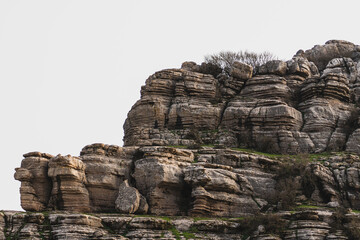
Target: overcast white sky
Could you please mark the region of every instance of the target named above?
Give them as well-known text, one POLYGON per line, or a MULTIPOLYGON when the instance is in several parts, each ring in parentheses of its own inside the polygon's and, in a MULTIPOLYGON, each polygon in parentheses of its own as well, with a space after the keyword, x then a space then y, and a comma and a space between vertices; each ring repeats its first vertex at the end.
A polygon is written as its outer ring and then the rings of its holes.
POLYGON ((269 51, 286 60, 291 58, 299 49, 307 49, 331 39, 344 39, 360 45, 359 14, 360 1, 282 0, 215 1, 207 0, 158 0, 76 1, 0 0, 0 185, 0 209, 21 210, 19 189, 20 183, 13 179, 14 168, 20 166, 23 153, 34 151, 78 155, 82 147, 95 142, 122 145, 123 125, 128 111, 140 96, 140 88, 150 74, 165 68, 178 68, 186 59, 201 63, 204 55, 224 50, 237 50, 269 51))

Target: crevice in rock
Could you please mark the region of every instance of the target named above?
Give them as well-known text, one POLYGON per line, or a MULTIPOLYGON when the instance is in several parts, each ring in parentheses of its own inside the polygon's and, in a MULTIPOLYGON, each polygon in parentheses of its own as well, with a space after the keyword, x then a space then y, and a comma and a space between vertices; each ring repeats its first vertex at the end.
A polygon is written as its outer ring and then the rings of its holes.
POLYGON ((334 127, 329 135, 329 136, 327 140, 325 151, 330 151, 333 150, 329 148, 329 145, 334 132, 335 132, 338 127, 338 124, 340 116, 338 116, 335 122, 335 126, 334 127))
POLYGON ((237 96, 241 96, 241 92, 244 88, 247 82, 247 80, 244 80, 243 84, 239 90, 234 92, 236 92, 236 95, 235 93, 234 97, 230 97, 232 98, 226 100, 225 103, 225 104, 221 112, 220 118, 217 128, 219 128, 223 120, 223 117, 229 103, 230 102, 237 96))
POLYGON ((345 205, 343 204, 345 198, 346 199, 348 203, 349 201, 348 197, 345 191, 345 194, 341 189, 340 183, 339 182, 334 172, 334 169, 330 167, 331 168, 329 168, 332 173, 333 178, 339 193, 341 195, 339 200, 342 202, 342 205, 345 205))
POLYGON ((349 75, 351 75, 351 71, 349 65, 348 67, 348 62, 347 61, 344 57, 342 58, 346 69, 349 75))
MULTIPOLYGON (((249 137, 249 142, 253 144, 255 147, 256 143, 254 143, 253 134, 253 127, 250 120, 250 116, 253 110, 257 108, 259 101, 257 101, 254 106, 249 112, 245 119, 245 129, 249 131, 250 132, 249 137)), ((238 143, 239 145, 239 142, 238 143)))
POLYGON ((10 220, 6 214, 4 214, 4 218, 3 216, 5 223, 4 230, 4 234, 7 240, 8 238, 9 240, 9 236, 10 237, 8 233, 12 232, 14 226, 13 222, 10 222, 10 220))
POLYGON ((144 152, 143 152, 139 149, 138 149, 133 156, 132 159, 129 171, 129 176, 128 181, 131 186, 135 187, 136 185, 136 180, 133 176, 135 172, 135 162, 138 160, 143 158, 144 156, 144 152))
POLYGON ((253 195, 251 195, 252 200, 254 201, 257 206, 258 206, 259 210, 261 209, 261 206, 257 201, 253 195))
POLYGON ((61 179, 59 175, 56 176, 57 186, 57 191, 56 200, 55 205, 56 203, 55 209, 63 209, 64 207, 64 202, 62 196, 61 183, 61 179))
POLYGON ((176 84, 174 80, 174 86, 171 90, 171 94, 170 101, 167 107, 167 113, 165 113, 164 120, 164 126, 162 127, 167 128, 168 122, 169 122, 169 118, 171 107, 175 98, 176 88, 176 84))
POLYGON ((300 128, 299 132, 303 132, 303 129, 306 123, 304 115, 305 114, 297 109, 301 114, 302 116, 302 126, 300 128))
POLYGON ((219 122, 217 126, 217 129, 219 129, 223 120, 223 117, 228 105, 231 100, 226 100, 226 101, 222 110, 221 111, 219 122))
POLYGON ((350 199, 349 194, 348 194, 350 189, 349 189, 348 185, 349 186, 348 178, 347 169, 346 167, 344 170, 344 171, 346 182, 344 186, 345 189, 344 189, 346 197, 346 199, 351 209, 352 207, 353 209, 352 201, 350 199))

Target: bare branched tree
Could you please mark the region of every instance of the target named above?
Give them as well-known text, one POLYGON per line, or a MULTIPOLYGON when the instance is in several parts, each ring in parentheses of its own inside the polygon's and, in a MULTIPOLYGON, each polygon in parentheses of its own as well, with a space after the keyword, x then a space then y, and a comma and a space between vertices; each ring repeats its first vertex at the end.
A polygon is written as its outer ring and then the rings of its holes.
POLYGON ((276 56, 269 52, 256 53, 247 51, 232 52, 230 51, 223 51, 216 54, 209 55, 205 56, 205 62, 213 64, 219 67, 225 71, 226 73, 230 69, 234 62, 236 61, 251 65, 256 73, 257 68, 262 65, 269 61, 278 59, 276 56))

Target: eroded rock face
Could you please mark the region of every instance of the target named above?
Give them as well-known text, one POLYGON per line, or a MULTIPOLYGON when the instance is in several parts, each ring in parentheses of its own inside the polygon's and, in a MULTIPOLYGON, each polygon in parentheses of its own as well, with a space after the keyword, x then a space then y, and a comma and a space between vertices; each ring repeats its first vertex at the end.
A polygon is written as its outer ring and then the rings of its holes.
POLYGON ((360 51, 359 46, 347 41, 341 40, 329 40, 323 45, 315 45, 312 49, 305 51, 304 55, 309 61, 313 62, 317 65, 318 69, 322 71, 332 59, 342 57, 356 58, 354 59, 358 61, 357 56, 360 51))
POLYGON ((143 153, 143 157, 135 162, 135 167, 133 176, 136 183, 136 187, 140 192, 148 201, 150 213, 158 215, 182 215, 186 214, 187 206, 189 203, 188 189, 184 182, 184 174, 183 169, 187 166, 189 166, 194 159, 194 155, 192 151, 178 149, 165 147, 144 147, 139 150, 143 153))
POLYGON ((51 196, 49 201, 49 205, 55 209, 58 209, 83 212, 88 212, 90 209, 89 194, 87 189, 85 185, 86 181, 85 170, 85 166, 81 159, 76 157, 73 157, 69 155, 65 156, 58 155, 50 159, 49 164, 48 175, 52 180, 52 189, 51 196))
POLYGON ((28 211, 57 211, 49 214, 33 213, 0 212, 0 239, 121 239, 158 238, 243 239, 246 235, 253 239, 353 239, 360 217, 351 209, 360 210, 360 159, 358 155, 347 153, 343 151, 360 153, 359 103, 360 95, 360 81, 359 46, 341 41, 329 41, 323 46, 317 46, 307 51, 300 51, 289 61, 271 61, 258 68, 255 75, 251 66, 236 62, 232 67, 223 71, 208 63, 185 62, 180 69, 172 69, 160 71, 149 77, 141 93, 141 99, 132 107, 125 124, 125 147, 102 144, 94 144, 83 147, 79 157, 44 154, 39 152, 25 154, 20 168, 16 169, 15 178, 21 182, 21 206, 28 211), (293 154, 303 153, 299 155, 279 155, 260 153, 237 147, 254 148, 266 152, 293 154), (133 216, 133 214, 152 214, 158 217, 133 216), (324 152, 328 154, 306 154, 324 152), (92 215, 81 214, 90 211, 92 215), (106 211, 113 214, 99 214, 106 211), (119 215, 114 212, 131 215, 119 215))
MULTIPOLYGON (((43 203, 42 210, 46 209, 65 210, 79 212, 119 211, 123 213, 148 213, 161 215, 238 216, 242 214, 253 214, 259 212, 262 206, 266 205, 269 198, 274 195, 275 185, 274 175, 270 170, 266 170, 262 165, 277 165, 277 162, 260 156, 231 150, 215 149, 192 150, 158 146, 137 148, 129 147, 120 147, 96 144, 86 146, 82 151, 82 157, 60 156, 52 157, 47 163, 48 172, 44 172, 48 185, 53 187, 49 191, 48 200, 43 203)), ((35 210, 25 202, 22 206, 25 210, 35 210)), ((24 177, 18 177, 21 181, 27 183, 28 179, 24 177)), ((42 195, 33 194, 36 199, 42 195)), ((17 175, 22 172, 18 168, 17 175)), ((29 160, 25 159, 25 163, 29 160)))
POLYGON ((193 206, 190 211, 190 215, 195 215, 205 216, 209 215, 216 216, 229 216, 233 217, 238 216, 240 212, 243 214, 254 214, 259 212, 262 206, 268 204, 265 199, 269 199, 275 192, 275 182, 271 173, 266 173, 259 163, 262 159, 252 155, 238 153, 230 150, 205 150, 198 152, 199 156, 198 163, 192 165, 186 168, 185 173, 185 181, 191 186, 192 190, 193 206), (251 171, 245 166, 252 165, 251 171))
POLYGON ((304 181, 304 192, 312 201, 323 203, 330 207, 346 207, 355 209, 359 209, 360 205, 360 196, 359 192, 360 186, 359 178, 360 164, 359 156, 351 154, 340 156, 330 156, 323 164, 319 163, 312 163, 307 166, 304 181))
POLYGON ((177 135, 185 135, 189 133, 176 130, 180 129, 197 129, 201 128, 208 129, 216 129, 220 121, 221 107, 217 105, 219 94, 218 80, 211 75, 187 71, 183 69, 173 69, 160 71, 151 76, 146 80, 147 84, 141 90, 142 98, 133 107, 129 114, 130 118, 125 123, 125 129, 126 133, 129 137, 125 138, 125 145, 155 145, 178 145, 187 144, 194 140, 191 136, 183 140, 177 135), (163 129, 175 130, 173 131, 163 131, 163 129))
POLYGON ((124 126, 125 134, 124 141, 126 146, 174 145, 217 144, 233 147, 243 146, 255 148, 262 151, 291 154, 305 152, 317 152, 346 149, 360 153, 360 147, 354 142, 357 137, 354 112, 358 111, 357 103, 360 97, 359 82, 359 66, 360 46, 344 41, 333 40, 306 51, 300 51, 290 60, 286 62, 278 60, 270 61, 259 68, 255 76, 250 66, 236 62, 226 74, 204 74, 200 66, 192 62, 185 62, 181 69, 172 69, 160 71, 150 76, 142 90, 141 99, 132 107, 124 126))
POLYGON ((50 179, 47 173, 48 171, 48 165, 49 161, 53 156, 49 154, 37 152, 32 152, 30 153, 24 154, 25 160, 24 158, 21 164, 21 167, 16 169, 15 179, 21 181, 20 193, 21 195, 21 204, 24 209, 31 211, 41 211, 46 209, 50 197, 52 186, 50 179))
POLYGON ((4 223, 9 226, 4 232, 0 232, 8 239, 84 239, 174 239, 178 238, 199 239, 223 239, 227 240, 234 239, 243 239, 248 236, 251 239, 275 240, 284 239, 299 239, 303 240, 312 239, 349 239, 345 229, 351 229, 350 223, 358 222, 359 214, 345 214, 344 217, 345 224, 344 228, 334 224, 334 217, 335 213, 327 210, 305 210, 301 211, 284 212, 277 214, 273 214, 271 220, 277 222, 268 222, 261 220, 265 215, 260 215, 257 223, 249 229, 243 227, 253 218, 235 219, 227 219, 211 218, 198 220, 187 217, 180 217, 163 219, 155 217, 138 217, 117 215, 97 214, 93 216, 84 214, 62 213, 51 213, 47 215, 40 213, 4 212, 5 219, 4 223))
POLYGON ((118 196, 120 184, 125 180, 130 178, 131 170, 133 164, 133 160, 136 156, 137 147, 122 148, 114 145, 98 144, 93 144, 84 147, 80 153, 81 159, 85 166, 86 182, 86 188, 88 188, 92 211, 106 212, 115 210, 115 201, 118 196))

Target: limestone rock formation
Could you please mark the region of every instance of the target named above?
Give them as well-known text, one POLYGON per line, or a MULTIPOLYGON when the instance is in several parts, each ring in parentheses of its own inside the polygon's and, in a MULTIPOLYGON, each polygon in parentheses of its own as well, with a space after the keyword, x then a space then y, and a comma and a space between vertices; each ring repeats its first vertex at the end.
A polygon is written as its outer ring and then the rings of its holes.
POLYGON ((360 156, 360 126, 359 122, 360 76, 360 46, 344 41, 333 40, 305 51, 300 50, 288 61, 274 60, 256 68, 236 61, 231 68, 224 70, 212 64, 204 63, 184 62, 180 69, 168 69, 157 72, 149 77, 141 90, 141 98, 132 108, 124 125, 124 147, 98 143, 85 146, 78 156, 54 156, 46 153, 34 152, 25 154, 20 168, 16 168, 15 179, 21 181, 21 204, 26 213, 20 212, 0 211, 0 239, 228 239, 360 239, 360 156))
POLYGON ((349 213, 344 215, 345 230, 340 229, 336 224, 336 215, 326 210, 315 209, 291 212, 287 211, 272 215, 269 219, 261 215, 256 223, 250 216, 243 219, 204 219, 196 220, 185 217, 170 218, 154 217, 143 217, 125 216, 117 214, 97 214, 93 215, 66 213, 52 213, 48 215, 40 213, 3 212, 5 226, 12 226, 1 233, 8 239, 103 239, 201 239, 223 239, 227 240, 234 239, 260 239, 264 240, 295 239, 301 240, 314 239, 348 239, 346 232, 353 233, 357 231, 351 228, 359 221, 359 214, 349 213), (278 229, 273 227, 277 225, 278 229))
POLYGON ((21 164, 21 167, 16 169, 15 179, 21 181, 21 186, 20 190, 21 196, 21 204, 23 208, 29 211, 40 211, 45 210, 49 200, 52 187, 51 182, 48 175, 48 167, 49 159, 53 157, 52 155, 38 152, 32 152, 30 153, 24 154, 24 158, 21 164))
POLYGON ((84 147, 79 155, 86 167, 85 171, 86 175, 86 186, 88 190, 92 211, 106 212, 111 211, 115 208, 115 201, 118 196, 120 184, 125 180, 130 178, 132 164, 132 159, 137 151, 137 147, 122 148, 114 145, 97 144, 93 144, 84 147))
POLYGON ((73 157, 69 155, 65 156, 58 155, 50 159, 49 164, 48 175, 52 180, 52 187, 51 196, 49 202, 49 206, 55 209, 60 209, 74 211, 86 212, 90 210, 89 199, 89 194, 87 189, 85 186, 86 181, 85 172, 85 165, 79 158, 73 157))
POLYGON ((124 142, 126 146, 137 145, 143 146, 158 145, 179 145, 190 146, 196 144, 219 144, 232 147, 244 146, 261 150, 289 154, 304 152, 308 153, 347 149, 354 152, 360 152, 360 147, 355 142, 358 137, 357 124, 358 116, 355 116, 358 111, 360 75, 359 68, 360 46, 344 41, 333 40, 306 51, 300 51, 288 62, 277 60, 270 61, 260 67, 254 76, 251 68, 236 61, 227 74, 214 75, 213 71, 208 70, 192 62, 185 62, 181 69, 169 69, 158 72, 148 78, 141 92, 141 99, 132 107, 124 126, 125 133, 124 142))

